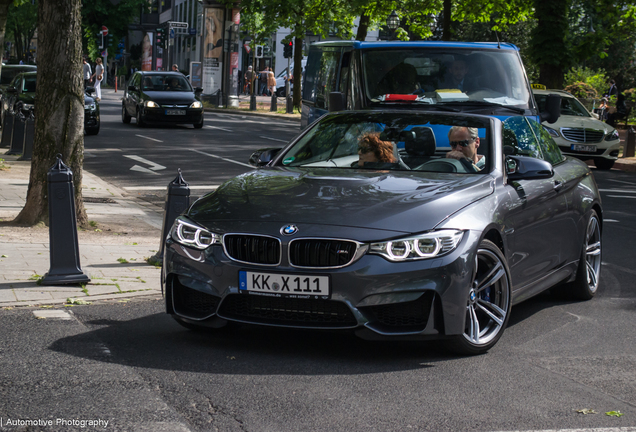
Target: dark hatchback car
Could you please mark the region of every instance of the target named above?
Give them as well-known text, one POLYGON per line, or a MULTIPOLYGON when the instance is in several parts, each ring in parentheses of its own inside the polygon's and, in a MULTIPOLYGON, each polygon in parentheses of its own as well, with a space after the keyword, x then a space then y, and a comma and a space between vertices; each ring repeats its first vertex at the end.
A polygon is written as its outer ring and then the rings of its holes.
MULTIPOLYGON (((167 312, 187 328, 218 328, 229 322, 311 329, 353 330, 363 338, 444 338, 454 351, 465 354, 484 353, 499 340, 508 322, 512 306, 556 285, 575 299, 591 299, 597 291, 601 266, 602 209, 597 185, 588 167, 579 160, 564 157, 547 131, 534 120, 519 116, 501 120, 493 116, 389 110, 328 114, 283 149, 267 149, 254 153, 249 161, 260 168, 227 181, 216 190, 198 199, 174 224, 166 241, 162 279, 167 312), (464 128, 480 138, 477 152, 485 163, 480 170, 466 160, 448 159, 450 127, 464 128), (360 136, 374 133, 393 150, 391 162, 363 162, 360 136)), ((464 141, 453 141, 453 146, 468 144, 464 141)))
MULTIPOLYGON (((6 112, 16 113, 21 112, 26 116, 30 110, 34 110, 35 104, 37 72, 36 71, 17 74, 11 82, 6 88, 0 100, 1 115, 3 120, 6 112)), ((100 116, 99 105, 91 94, 95 90, 89 86, 84 93, 84 113, 85 111, 84 123, 85 133, 88 135, 95 135, 99 133, 100 125, 100 116)))
POLYGON ((201 128, 203 124, 203 105, 199 98, 202 88, 193 88, 183 74, 176 72, 145 72, 141 71, 134 74, 130 79, 122 101, 122 122, 129 123, 134 116, 138 126, 142 127, 148 124, 191 124, 196 128, 201 128))
POLYGON ((0 72, 0 95, 9 84, 10 84, 17 74, 24 72, 35 71, 37 70, 37 66, 33 65, 27 65, 10 64, 6 65, 2 65, 2 68, 0 72))

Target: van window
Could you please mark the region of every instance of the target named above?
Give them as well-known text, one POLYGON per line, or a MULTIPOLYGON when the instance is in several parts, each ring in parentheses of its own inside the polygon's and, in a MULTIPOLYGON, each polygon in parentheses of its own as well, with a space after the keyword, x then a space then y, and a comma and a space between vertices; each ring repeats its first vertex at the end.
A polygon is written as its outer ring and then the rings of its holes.
POLYGON ((337 90, 338 69, 340 61, 341 48, 326 48, 314 53, 318 55, 309 55, 304 84, 303 95, 303 100, 313 102, 317 108, 328 109, 328 103, 329 93, 337 90))
POLYGON ((516 51, 510 50, 473 50, 465 48, 441 48, 413 47, 402 49, 387 49, 383 48, 364 50, 362 56, 363 73, 367 101, 372 105, 390 100, 386 95, 417 95, 416 103, 434 104, 476 102, 498 104, 527 109, 531 107, 531 95, 527 85, 524 70, 516 51))

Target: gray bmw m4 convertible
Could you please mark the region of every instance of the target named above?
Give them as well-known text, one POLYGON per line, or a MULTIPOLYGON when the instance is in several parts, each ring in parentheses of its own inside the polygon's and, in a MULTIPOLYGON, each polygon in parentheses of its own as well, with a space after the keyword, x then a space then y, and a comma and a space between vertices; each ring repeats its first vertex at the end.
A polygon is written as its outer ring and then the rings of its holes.
POLYGON ((480 354, 494 346, 503 334, 514 305, 554 286, 574 299, 590 300, 597 292, 601 266, 602 207, 594 176, 582 161, 564 157, 546 130, 533 119, 516 115, 502 120, 493 116, 386 109, 335 113, 324 116, 282 149, 263 149, 250 156, 255 171, 233 178, 192 204, 175 222, 166 240, 162 276, 167 312, 187 328, 220 328, 229 322, 311 329, 349 330, 364 338, 445 339, 452 350, 464 354, 480 354))

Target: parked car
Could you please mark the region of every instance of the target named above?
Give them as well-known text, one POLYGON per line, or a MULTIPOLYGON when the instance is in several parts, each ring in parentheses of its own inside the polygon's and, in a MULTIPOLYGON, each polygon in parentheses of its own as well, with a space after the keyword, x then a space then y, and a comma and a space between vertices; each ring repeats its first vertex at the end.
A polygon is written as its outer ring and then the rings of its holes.
POLYGON ((136 118, 137 125, 141 127, 151 123, 160 124, 191 124, 196 128, 203 128, 203 106, 199 96, 203 88, 193 88, 183 74, 176 72, 155 72, 139 71, 132 76, 124 93, 122 101, 122 123, 130 123, 132 117, 136 118))
POLYGON ((166 240, 162 276, 167 312, 186 328, 218 328, 229 322, 308 329, 353 330, 362 338, 444 338, 452 349, 463 354, 481 354, 494 346, 504 332, 513 305, 556 285, 576 299, 592 299, 600 281, 602 209, 597 185, 586 164, 563 156, 552 138, 538 122, 525 116, 512 116, 503 121, 495 116, 421 111, 411 108, 329 113, 282 149, 262 149, 252 155, 249 162, 261 168, 232 179, 198 200, 176 220, 166 240), (385 143, 388 162, 362 161, 359 137, 370 132, 385 143), (473 145, 485 163, 480 171, 471 162, 444 157, 449 150, 473 145), (447 144, 451 126, 471 127, 478 137, 447 144))
POLYGON ((0 95, 4 90, 12 81, 18 73, 33 71, 37 71, 37 66, 33 65, 29 65, 9 64, 7 65, 3 64, 0 73, 0 95))
POLYGON ((618 157, 620 144, 620 140, 618 132, 615 128, 599 120, 589 112, 577 98, 567 92, 558 90, 540 90, 534 89, 533 93, 540 110, 544 108, 547 95, 556 93, 561 95, 561 116, 554 124, 543 123, 558 145, 563 154, 585 160, 593 160, 598 169, 607 170, 611 169, 618 157))
MULTIPOLYGON (((17 113, 21 111, 25 116, 30 110, 34 110, 35 104, 37 71, 21 73, 15 76, 11 83, 7 86, 0 100, 0 107, 2 120, 7 112, 17 113)), ((93 96, 89 93, 95 90, 91 87, 88 87, 84 95, 84 104, 85 114, 84 121, 85 133, 89 135, 94 135, 98 134, 100 127, 100 120, 99 105, 93 96)))

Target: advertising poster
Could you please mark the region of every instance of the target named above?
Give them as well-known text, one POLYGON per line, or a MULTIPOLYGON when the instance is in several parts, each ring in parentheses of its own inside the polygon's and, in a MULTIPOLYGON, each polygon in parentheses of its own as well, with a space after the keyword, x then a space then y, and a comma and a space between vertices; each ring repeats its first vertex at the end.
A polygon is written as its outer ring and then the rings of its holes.
POLYGON ((190 79, 191 85, 195 88, 203 88, 202 81, 202 66, 201 62, 190 62, 190 79))
POLYGON ((222 68, 223 64, 222 60, 223 50, 223 21, 224 9, 216 8, 205 8, 205 29, 203 71, 203 93, 208 95, 213 94, 220 90, 222 86, 222 68))
POLYGON ((142 44, 141 67, 141 71, 152 71, 153 49, 153 33, 146 33, 143 39, 142 44))

